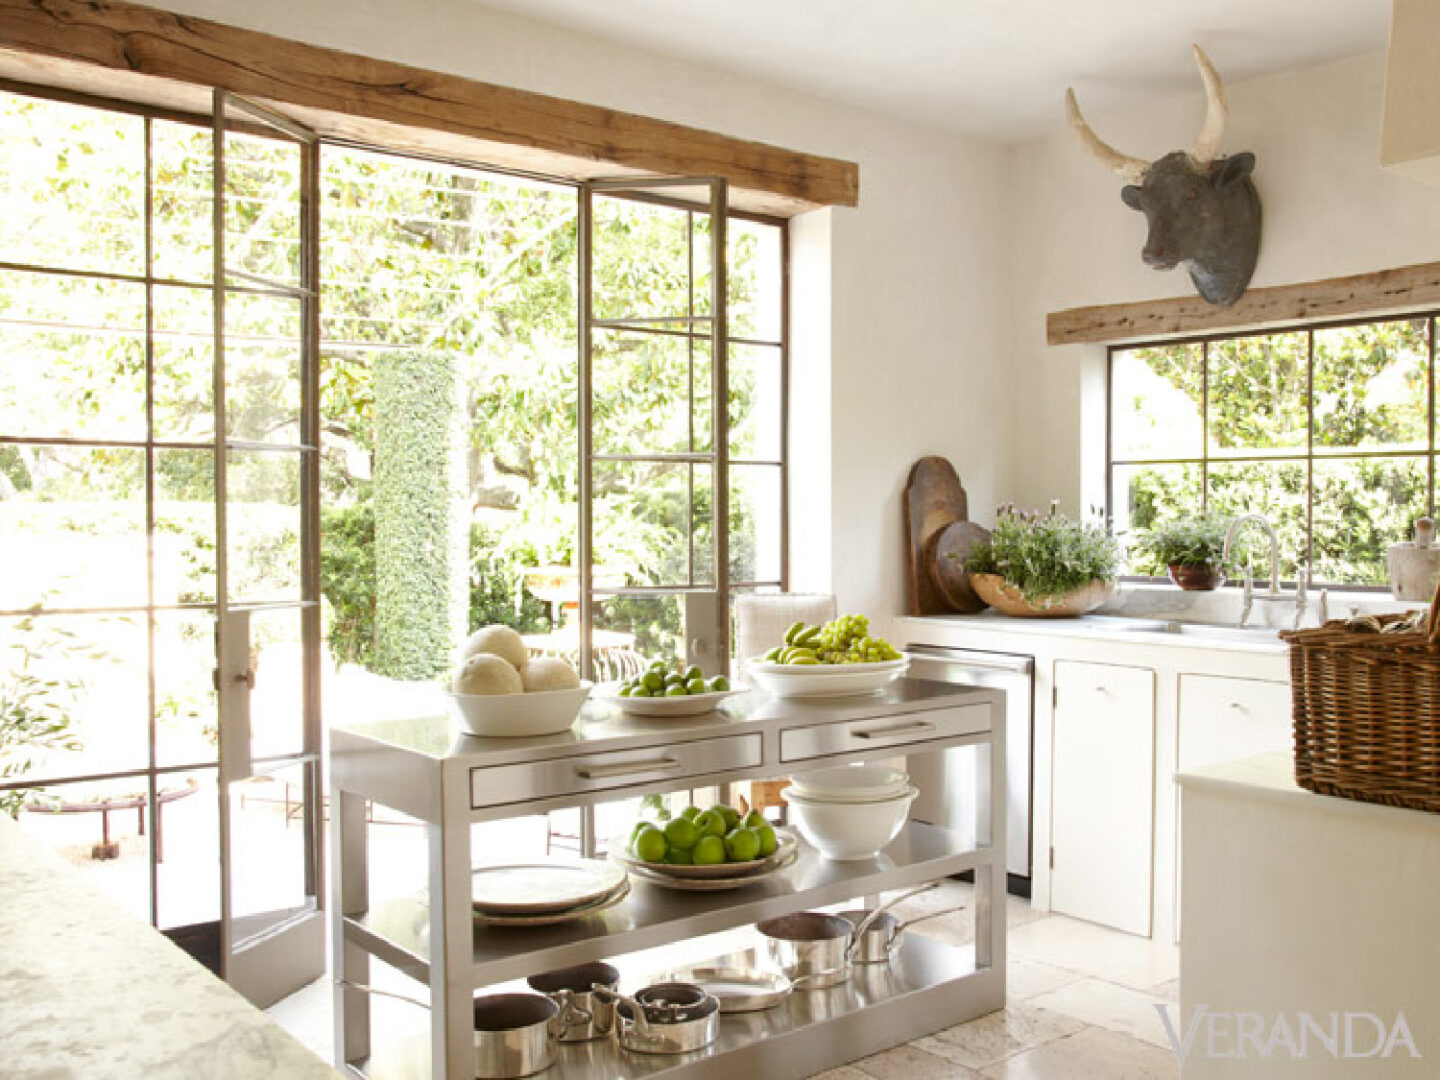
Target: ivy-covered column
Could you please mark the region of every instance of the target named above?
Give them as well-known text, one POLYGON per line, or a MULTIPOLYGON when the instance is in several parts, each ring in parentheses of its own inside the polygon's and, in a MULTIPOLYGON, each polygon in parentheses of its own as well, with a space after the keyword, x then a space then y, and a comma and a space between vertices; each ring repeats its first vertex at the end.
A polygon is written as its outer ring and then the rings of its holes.
POLYGON ((376 579, 376 672, 394 678, 421 681, 444 673, 453 647, 466 633, 468 537, 459 383, 453 358, 440 353, 400 352, 380 354, 375 371, 375 451, 374 484, 376 579))

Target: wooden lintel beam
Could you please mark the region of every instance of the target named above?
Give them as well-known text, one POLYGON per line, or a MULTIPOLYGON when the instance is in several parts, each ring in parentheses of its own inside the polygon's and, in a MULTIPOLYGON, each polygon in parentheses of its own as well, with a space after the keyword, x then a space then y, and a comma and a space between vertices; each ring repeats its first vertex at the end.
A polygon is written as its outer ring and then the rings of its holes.
MULTIPOLYGON (((405 132, 409 148, 425 149, 427 131, 447 153, 469 141, 477 148, 500 147, 498 164, 576 178, 622 174, 724 176, 739 191, 759 193, 759 203, 783 212, 833 205, 857 206, 859 178, 855 163, 797 152, 633 114, 346 53, 160 10, 111 0, 0 0, 0 46, 8 61, 0 75, 95 92, 95 68, 125 77, 145 76, 191 87, 219 87, 299 110, 324 133, 352 136, 367 123, 377 132, 405 132)), ((173 101, 178 92, 160 92, 173 101)))
POLYGON ((1276 328, 1302 323, 1374 316, 1379 317, 1440 308, 1440 263, 1429 263, 1296 284, 1250 289, 1231 307, 1215 307, 1197 296, 1123 304, 1078 308, 1050 313, 1047 318, 1047 344, 1054 345, 1091 343, 1110 344, 1227 332, 1276 328))

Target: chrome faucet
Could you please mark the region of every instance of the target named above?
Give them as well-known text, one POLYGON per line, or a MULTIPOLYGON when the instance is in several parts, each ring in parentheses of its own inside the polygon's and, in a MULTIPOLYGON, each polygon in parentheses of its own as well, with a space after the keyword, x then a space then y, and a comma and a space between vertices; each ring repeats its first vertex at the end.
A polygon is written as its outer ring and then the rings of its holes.
MULTIPOLYGON (((1308 566, 1302 565, 1297 576, 1297 586, 1294 594, 1287 594, 1281 589, 1280 582, 1278 537, 1271 523, 1261 514, 1252 513, 1238 516, 1226 530, 1222 551, 1222 562, 1228 565, 1235 536, 1246 523, 1254 523, 1263 528, 1269 539, 1269 580, 1267 592, 1257 597, 1254 592, 1252 576, 1247 568, 1243 586, 1242 610, 1238 624, 1242 629, 1248 621, 1254 600, 1271 601, 1293 601, 1295 605, 1294 626, 1298 629, 1306 611, 1308 600, 1307 593, 1310 575, 1308 566)), ((1322 605, 1326 602, 1322 593, 1322 605)))

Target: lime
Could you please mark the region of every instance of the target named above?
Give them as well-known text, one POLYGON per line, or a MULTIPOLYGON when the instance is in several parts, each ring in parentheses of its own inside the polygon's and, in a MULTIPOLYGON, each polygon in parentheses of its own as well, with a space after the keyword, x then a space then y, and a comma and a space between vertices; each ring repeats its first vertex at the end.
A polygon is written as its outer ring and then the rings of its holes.
POLYGON ((693 848, 702 831, 698 828, 696 823, 685 817, 678 817, 669 821, 665 827, 664 836, 672 850, 678 849, 688 851, 693 848))
POLYGON ((751 810, 748 815, 744 818, 743 824, 748 827, 757 828, 762 825, 768 824, 767 820, 759 810, 751 810))
POLYGON ((633 689, 630 685, 622 685, 619 689, 618 694, 622 697, 628 697, 632 695, 633 689))
POLYGON ((705 836, 723 837, 727 831, 723 817, 711 809, 700 814, 694 822, 698 835, 705 836))
POLYGON ((694 695, 703 694, 707 692, 706 682, 702 679, 693 679, 685 684, 687 694, 694 695))
POLYGON ((706 835, 697 842, 693 852, 694 865, 717 865, 725 862, 727 852, 724 840, 719 837, 706 835))
POLYGON ((692 821, 701 813, 700 807, 689 805, 684 808, 681 812, 681 816, 692 821))
POLYGON ((635 837, 633 845, 636 856, 646 862, 665 862, 667 851, 666 834, 649 823, 643 823, 635 837))
POLYGON ((687 682, 697 679, 704 679, 703 671, 698 665, 693 665, 684 670, 684 677, 687 682))
POLYGON ((741 824, 741 815, 734 808, 724 804, 717 804, 711 807, 711 812, 719 814, 723 818, 726 832, 730 831, 741 824))
POLYGON ((672 849, 666 854, 665 863, 672 865, 692 865, 694 861, 692 851, 687 849, 672 849))
POLYGON ((743 862, 754 860, 760 853, 761 838, 755 830, 743 826, 732 830, 725 836, 725 845, 728 861, 743 862))
POLYGON ((687 696, 685 687, 679 684, 668 686, 662 696, 671 697, 687 696))
POLYGON ((766 857, 774 854, 778 846, 778 840, 772 825, 765 823, 754 827, 753 831, 759 836, 759 856, 766 857))
POLYGON ((648 690, 653 691, 664 689, 664 676, 657 672, 652 671, 645 674, 641 681, 643 687, 648 690))
POLYGON ((708 687, 710 692, 722 692, 730 689, 730 685, 728 679, 722 675, 718 675, 709 680, 708 687))
POLYGON ((664 682, 666 687, 685 686, 686 681, 682 675, 673 673, 666 676, 664 682))
POLYGON ((632 848, 633 848, 636 841, 643 830, 648 827, 653 827, 650 822, 643 820, 638 820, 635 824, 629 837, 629 842, 632 848))

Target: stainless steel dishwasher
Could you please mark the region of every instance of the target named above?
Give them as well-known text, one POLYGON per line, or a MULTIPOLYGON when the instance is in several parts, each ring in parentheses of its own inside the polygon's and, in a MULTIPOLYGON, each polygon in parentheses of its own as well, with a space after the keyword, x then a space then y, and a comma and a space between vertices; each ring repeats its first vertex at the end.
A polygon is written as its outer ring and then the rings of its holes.
MULTIPOLYGON (((912 659, 910 677, 1001 689, 1006 693, 1007 829, 1006 866, 1009 892, 1029 898, 1031 891, 1032 827, 1033 657, 918 644, 905 646, 912 659)), ((912 818, 969 832, 974 829, 974 799, 977 786, 985 785, 985 771, 976 768, 977 754, 952 751, 911 756, 907 767, 920 793, 912 808, 912 818)))

